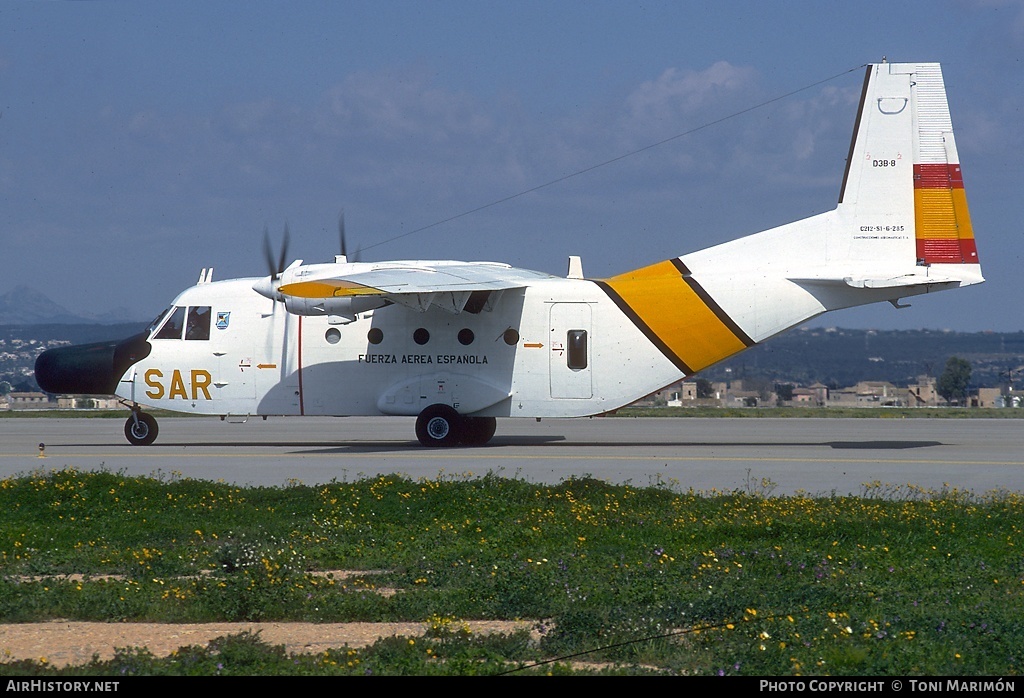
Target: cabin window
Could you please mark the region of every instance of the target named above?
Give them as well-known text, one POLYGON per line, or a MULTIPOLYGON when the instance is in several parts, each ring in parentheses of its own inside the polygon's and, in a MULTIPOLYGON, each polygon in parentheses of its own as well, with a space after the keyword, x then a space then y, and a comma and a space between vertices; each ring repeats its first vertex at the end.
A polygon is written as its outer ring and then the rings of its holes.
POLYGON ((194 306, 189 309, 185 333, 185 340, 208 340, 210 337, 211 319, 211 306, 194 306))
POLYGON ((567 333, 567 364, 570 369, 587 369, 588 361, 587 330, 569 330, 567 333))
POLYGON ((161 328, 154 337, 154 339, 181 339, 185 318, 185 307, 179 306, 174 308, 161 328))
POLYGON ((471 329, 467 328, 462 328, 464 329, 460 330, 457 336, 459 342, 463 345, 467 346, 471 344, 475 340, 475 335, 471 329))
POLYGON ((414 341, 419 345, 425 345, 429 340, 430 336, 429 331, 424 328, 419 328, 414 331, 413 336, 414 341))

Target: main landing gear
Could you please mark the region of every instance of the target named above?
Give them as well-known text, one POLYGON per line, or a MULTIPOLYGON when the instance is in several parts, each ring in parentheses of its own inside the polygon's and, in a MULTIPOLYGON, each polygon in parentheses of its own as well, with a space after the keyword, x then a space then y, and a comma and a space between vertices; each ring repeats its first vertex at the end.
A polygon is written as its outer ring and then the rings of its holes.
MULTIPOLYGON (((483 445, 490 441, 496 431, 496 419, 492 417, 473 417, 460 415, 457 411, 447 405, 437 404, 428 407, 421 412, 416 421, 416 435, 421 444, 428 447, 473 446, 483 445)), ((124 430, 126 438, 132 445, 141 446, 150 445, 155 442, 159 431, 157 421, 153 416, 133 407, 131 416, 125 421, 124 430)))
POLYGON ((416 419, 416 435, 421 444, 428 447, 441 447, 461 445, 485 445, 493 436, 496 429, 496 419, 492 417, 473 417, 463 416, 447 405, 435 404, 424 409, 416 419))
POLYGON ((138 409, 133 409, 132 414, 125 423, 124 432, 127 439, 132 445, 150 445, 156 440, 158 433, 158 425, 156 420, 153 416, 138 409))

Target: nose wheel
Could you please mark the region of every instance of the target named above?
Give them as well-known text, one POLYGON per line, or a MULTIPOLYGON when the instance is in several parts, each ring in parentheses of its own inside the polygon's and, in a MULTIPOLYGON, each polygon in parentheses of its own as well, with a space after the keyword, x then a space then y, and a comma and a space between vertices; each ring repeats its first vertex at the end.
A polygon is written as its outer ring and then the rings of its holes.
POLYGON ((158 427, 157 420, 151 415, 135 409, 132 414, 125 423, 124 432, 127 439, 131 444, 136 446, 152 444, 156 440, 158 433, 158 427))

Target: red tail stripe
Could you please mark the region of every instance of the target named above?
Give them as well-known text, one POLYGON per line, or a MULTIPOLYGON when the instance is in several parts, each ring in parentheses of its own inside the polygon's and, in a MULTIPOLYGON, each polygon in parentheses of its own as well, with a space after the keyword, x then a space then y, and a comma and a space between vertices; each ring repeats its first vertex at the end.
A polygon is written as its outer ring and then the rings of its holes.
POLYGON ((960 239, 917 239, 917 257, 928 263, 977 264, 979 260, 975 240, 971 238, 964 238, 960 239))
POLYGON ((914 173, 914 188, 930 188, 953 189, 964 187, 961 168, 959 164, 917 164, 913 165, 914 173))

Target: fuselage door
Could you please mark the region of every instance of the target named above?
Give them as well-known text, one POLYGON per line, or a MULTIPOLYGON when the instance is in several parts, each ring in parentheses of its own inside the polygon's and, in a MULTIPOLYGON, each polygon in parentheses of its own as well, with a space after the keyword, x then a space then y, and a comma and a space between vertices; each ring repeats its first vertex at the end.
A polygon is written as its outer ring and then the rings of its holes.
POLYGON ((210 350, 217 362, 218 370, 215 382, 222 412, 231 415, 246 415, 254 413, 255 391, 253 336, 254 328, 253 313, 240 311, 237 307, 225 304, 214 308, 213 327, 211 333, 210 350))
POLYGON ((587 399, 593 397, 591 361, 592 326, 590 305, 586 303, 561 302, 551 304, 549 344, 551 348, 549 365, 550 373, 550 394, 552 398, 587 399))

